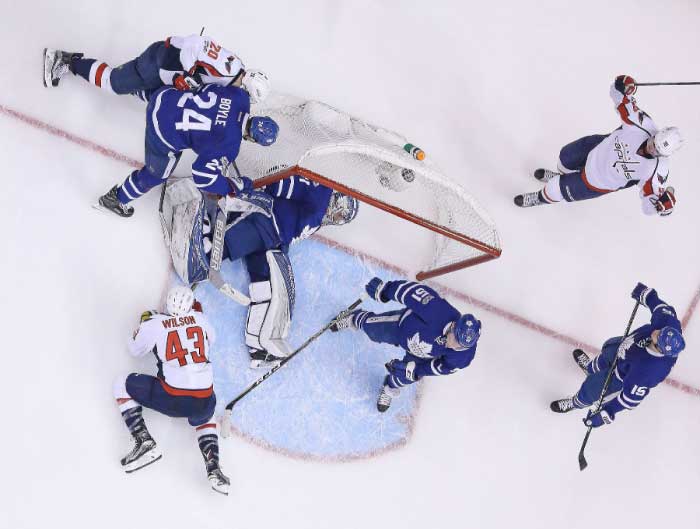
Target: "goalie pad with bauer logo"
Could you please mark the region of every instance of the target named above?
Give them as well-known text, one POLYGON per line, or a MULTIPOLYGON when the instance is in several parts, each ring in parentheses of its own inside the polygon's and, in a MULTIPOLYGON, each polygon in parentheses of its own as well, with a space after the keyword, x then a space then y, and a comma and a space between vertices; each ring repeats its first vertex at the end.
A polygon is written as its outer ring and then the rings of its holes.
MULTIPOLYGON (((261 350, 279 358, 287 357, 292 352, 286 341, 288 336, 295 300, 295 285, 292 267, 288 257, 285 253, 279 250, 269 250, 265 255, 267 268, 269 272, 269 280, 251 283, 249 288, 251 301, 247 318, 245 335, 246 345, 255 350, 261 350)), ((256 270, 258 274, 264 271, 256 270)))

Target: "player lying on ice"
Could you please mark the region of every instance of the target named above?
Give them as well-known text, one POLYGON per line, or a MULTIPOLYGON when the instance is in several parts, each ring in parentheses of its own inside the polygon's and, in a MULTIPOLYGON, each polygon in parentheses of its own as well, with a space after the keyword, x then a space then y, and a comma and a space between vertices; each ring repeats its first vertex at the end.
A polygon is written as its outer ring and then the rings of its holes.
POLYGON ((367 293, 374 299, 384 303, 395 301, 403 304, 405 308, 377 314, 363 310, 354 311, 331 327, 332 332, 348 329, 361 330, 374 342, 391 344, 404 349, 406 353, 402 360, 395 359, 386 364, 387 374, 377 402, 377 409, 383 413, 390 407, 392 399, 398 396, 400 388, 413 383, 426 376, 448 375, 468 366, 474 358, 482 324, 471 314, 462 314, 431 288, 423 284, 401 280, 384 282, 376 276, 366 286, 367 293))
POLYGON ((204 458, 207 475, 213 489, 227 495, 230 482, 220 469, 217 425, 213 418, 216 402, 213 386, 212 367, 208 358, 215 338, 213 328, 203 314, 190 288, 178 286, 171 289, 166 296, 166 312, 147 311, 142 314, 140 324, 129 344, 129 352, 136 357, 155 354, 158 370, 157 377, 136 373, 115 379, 114 395, 123 418, 134 439, 134 448, 120 461, 127 474, 161 459, 162 454, 147 428, 142 413, 142 407, 149 408, 169 416, 187 418, 189 423, 196 431, 199 447, 204 458))
MULTIPOLYGON (((191 284, 209 278, 212 249, 217 244, 213 227, 220 214, 225 218, 226 226, 223 242, 222 259, 236 260, 243 259, 250 277, 249 295, 250 303, 245 332, 245 340, 251 356, 251 367, 272 367, 292 352, 286 341, 291 323, 295 294, 293 270, 287 254, 290 244, 307 238, 323 226, 348 224, 357 216, 359 204, 357 200, 295 174, 258 191, 250 191, 250 180, 244 177, 246 191, 215 201, 195 191, 190 194, 191 198, 173 208, 173 233, 187 234, 187 239, 172 237, 170 244, 174 267, 183 280, 191 284)), ((190 180, 181 180, 168 190, 166 198, 173 194, 182 196, 185 187, 193 188, 190 180)))
POLYGON ((676 202, 674 189, 667 185, 669 173, 669 157, 682 146, 683 140, 678 129, 673 127, 659 129, 649 116, 638 108, 633 95, 637 88, 634 78, 622 75, 616 78, 610 89, 610 93, 623 124, 610 134, 586 136, 563 147, 559 156, 558 172, 542 169, 535 170, 534 177, 546 184, 541 191, 517 195, 514 199, 515 204, 521 207, 528 207, 564 201, 571 202, 597 198, 609 193, 637 185, 641 199, 643 212, 648 215, 655 213, 664 216, 671 213, 676 202))
POLYGON ((588 426, 598 427, 612 422, 620 411, 635 409, 648 394, 651 389, 664 381, 676 363, 678 355, 685 347, 681 326, 674 309, 659 298, 655 290, 639 283, 632 292, 632 297, 651 310, 651 322, 636 329, 626 338, 614 337, 605 342, 599 355, 592 360, 579 348, 573 352, 574 359, 587 376, 577 393, 572 397, 551 402, 551 409, 558 413, 564 413, 577 409, 589 407, 599 399, 609 370, 617 355, 617 363, 605 396, 617 394, 603 405, 599 413, 593 415, 590 409, 584 423, 588 426))
POLYGON ((262 101, 270 91, 270 84, 266 75, 258 70, 246 70, 241 60, 235 54, 219 45, 208 36, 191 35, 185 37, 175 36, 153 43, 136 58, 113 69, 101 61, 83 57, 83 53, 73 53, 48 48, 44 50, 44 86, 57 87, 62 77, 69 72, 110 93, 137 95, 146 101, 148 92, 166 86, 173 86, 180 90, 193 90, 207 84, 242 86, 250 95, 252 104, 262 101))

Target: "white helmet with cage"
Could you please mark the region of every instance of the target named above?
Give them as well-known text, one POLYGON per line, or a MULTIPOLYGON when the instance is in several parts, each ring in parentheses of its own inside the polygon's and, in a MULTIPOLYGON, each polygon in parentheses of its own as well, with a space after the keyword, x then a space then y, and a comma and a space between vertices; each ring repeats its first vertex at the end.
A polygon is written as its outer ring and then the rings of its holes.
POLYGON ((168 291, 166 298, 166 312, 173 316, 179 316, 185 314, 191 310, 195 299, 194 294, 190 288, 185 286, 175 286, 168 291))

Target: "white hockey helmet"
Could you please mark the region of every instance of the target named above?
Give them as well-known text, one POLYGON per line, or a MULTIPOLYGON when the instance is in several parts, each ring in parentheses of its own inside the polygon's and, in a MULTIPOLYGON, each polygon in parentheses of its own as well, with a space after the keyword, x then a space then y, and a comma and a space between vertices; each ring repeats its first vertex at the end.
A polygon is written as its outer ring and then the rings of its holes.
POLYGON ((330 198, 328 207, 321 224, 322 226, 333 225, 340 226, 348 223, 352 221, 356 218, 359 208, 359 201, 355 198, 351 196, 345 195, 337 191, 333 191, 330 198))
POLYGON ((185 286, 175 286, 168 291, 166 298, 166 312, 174 316, 179 316, 189 312, 192 308, 195 299, 194 294, 190 288, 185 286))
POLYGON ((269 94, 271 90, 271 84, 266 74, 260 70, 252 69, 246 71, 242 79, 241 86, 249 93, 251 104, 256 104, 262 102, 269 94))
POLYGON ((653 146, 658 156, 667 157, 680 149, 683 144, 684 140, 677 127, 665 127, 656 132, 656 133, 653 137, 653 146))

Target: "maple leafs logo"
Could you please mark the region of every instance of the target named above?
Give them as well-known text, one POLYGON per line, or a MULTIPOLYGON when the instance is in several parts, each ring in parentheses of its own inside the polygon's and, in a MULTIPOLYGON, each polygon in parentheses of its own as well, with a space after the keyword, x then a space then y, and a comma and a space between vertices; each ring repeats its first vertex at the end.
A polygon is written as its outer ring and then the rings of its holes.
POLYGON ((412 337, 408 339, 407 345, 408 345, 409 352, 415 356, 425 358, 430 357, 430 353, 432 352, 432 344, 422 341, 418 332, 416 332, 412 337))

